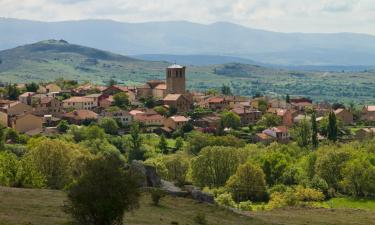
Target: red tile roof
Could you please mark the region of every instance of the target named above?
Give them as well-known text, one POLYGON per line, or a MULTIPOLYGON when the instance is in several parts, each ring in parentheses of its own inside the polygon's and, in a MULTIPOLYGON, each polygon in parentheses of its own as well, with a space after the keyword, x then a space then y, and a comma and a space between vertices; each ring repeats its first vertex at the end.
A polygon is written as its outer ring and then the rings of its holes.
POLYGON ((98 115, 94 112, 89 110, 75 110, 75 111, 67 113, 65 113, 63 117, 76 119, 77 120, 93 119, 97 119, 98 115))

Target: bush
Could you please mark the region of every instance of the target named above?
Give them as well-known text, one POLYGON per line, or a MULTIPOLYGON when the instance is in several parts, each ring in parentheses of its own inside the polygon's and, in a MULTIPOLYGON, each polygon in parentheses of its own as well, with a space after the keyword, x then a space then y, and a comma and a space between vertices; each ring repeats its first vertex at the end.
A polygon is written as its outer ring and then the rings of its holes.
POLYGON ((241 202, 238 204, 238 208, 242 211, 250 211, 254 210, 252 208, 252 202, 250 201, 243 201, 245 202, 241 202))
POLYGON ((205 225, 208 224, 206 217, 206 215, 204 213, 200 212, 194 217, 194 222, 201 225, 205 225))
POLYGON ((323 201, 325 197, 323 193, 320 191, 310 188, 305 188, 301 186, 297 186, 295 190, 295 194, 298 201, 302 201, 306 202, 311 201, 323 201))
POLYGON ((153 204, 153 205, 158 206, 160 202, 161 199, 165 196, 165 192, 162 190, 158 188, 152 188, 150 191, 151 197, 153 204))
POLYGON ((271 195, 276 192, 283 193, 287 191, 288 187, 286 185, 282 184, 277 184, 279 185, 276 185, 272 187, 268 190, 268 193, 271 195))
POLYGON ((215 201, 218 205, 230 207, 234 208, 236 205, 236 204, 233 199, 231 194, 229 193, 224 193, 219 195, 218 195, 216 199, 215 197, 215 201))

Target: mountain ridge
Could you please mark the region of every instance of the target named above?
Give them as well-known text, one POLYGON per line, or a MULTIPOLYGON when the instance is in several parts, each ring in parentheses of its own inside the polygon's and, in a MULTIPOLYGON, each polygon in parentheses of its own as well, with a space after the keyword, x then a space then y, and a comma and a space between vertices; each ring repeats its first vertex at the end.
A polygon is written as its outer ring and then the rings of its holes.
POLYGON ((210 24, 201 24, 184 21, 160 22, 127 23, 109 20, 87 20, 52 22, 48 22, 11 19, 0 19, 0 33, 5 34, 0 37, 0 49, 5 49, 28 43, 33 43, 41 40, 52 39, 63 39, 82 45, 127 55, 159 54, 180 55, 223 55, 248 59, 265 64, 294 65, 317 65, 321 66, 338 65, 348 66, 355 65, 375 65, 373 58, 375 58, 375 36, 369 34, 347 33, 283 33, 249 28, 245 26, 226 22, 218 22, 210 24))

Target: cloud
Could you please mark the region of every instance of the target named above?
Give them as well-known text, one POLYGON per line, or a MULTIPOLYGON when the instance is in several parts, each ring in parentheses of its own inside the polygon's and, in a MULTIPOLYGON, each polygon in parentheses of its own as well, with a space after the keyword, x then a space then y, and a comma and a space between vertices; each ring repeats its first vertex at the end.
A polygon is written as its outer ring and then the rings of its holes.
POLYGON ((22 0, 0 0, 0 17, 5 17, 53 21, 87 19, 110 19, 127 22, 183 20, 202 23, 211 23, 219 21, 232 22, 251 27, 286 32, 358 32, 375 34, 375 27, 373 23, 373 15, 375 15, 375 5, 373 0, 253 0, 137 0, 22 0))

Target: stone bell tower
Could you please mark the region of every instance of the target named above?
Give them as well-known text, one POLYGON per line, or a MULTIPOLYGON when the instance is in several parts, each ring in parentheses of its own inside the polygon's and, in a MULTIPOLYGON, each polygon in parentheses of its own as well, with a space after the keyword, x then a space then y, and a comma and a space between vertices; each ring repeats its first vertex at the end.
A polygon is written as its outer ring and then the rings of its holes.
POLYGON ((185 75, 186 67, 174 64, 174 65, 169 66, 166 70, 166 82, 167 94, 185 94, 186 90, 185 88, 185 84, 186 80, 185 79, 185 75))

